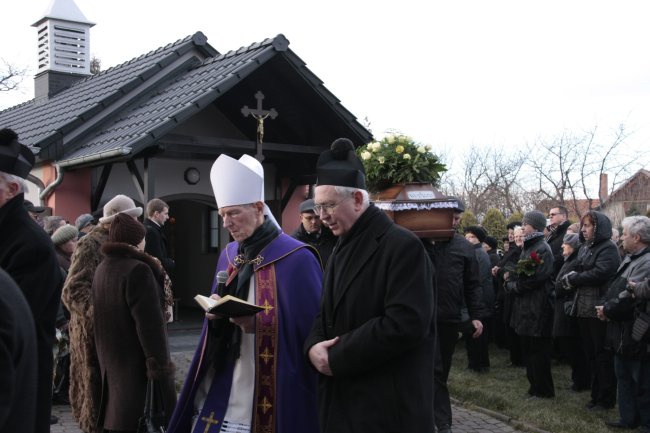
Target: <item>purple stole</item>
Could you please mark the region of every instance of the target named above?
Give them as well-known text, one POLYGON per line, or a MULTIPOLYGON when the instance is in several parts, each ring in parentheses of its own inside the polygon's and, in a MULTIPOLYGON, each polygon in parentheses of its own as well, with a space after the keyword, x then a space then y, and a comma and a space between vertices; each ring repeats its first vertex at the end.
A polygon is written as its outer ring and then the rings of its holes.
MULTIPOLYGON (((256 370, 253 416, 251 432, 256 433, 275 433, 276 391, 275 375, 276 371, 278 326, 277 289, 275 267, 272 263, 255 270, 255 303, 266 308, 263 312, 258 313, 256 320, 255 358, 256 370)), ((231 389, 234 364, 228 363, 223 373, 217 372, 211 386, 195 427, 192 433, 217 433, 225 416, 231 389)), ((229 264, 228 271, 230 275, 227 284, 229 284, 239 270, 229 264)), ((203 345, 201 356, 203 358, 207 340, 206 338, 203 345)), ((197 369, 197 379, 200 373, 197 369)))

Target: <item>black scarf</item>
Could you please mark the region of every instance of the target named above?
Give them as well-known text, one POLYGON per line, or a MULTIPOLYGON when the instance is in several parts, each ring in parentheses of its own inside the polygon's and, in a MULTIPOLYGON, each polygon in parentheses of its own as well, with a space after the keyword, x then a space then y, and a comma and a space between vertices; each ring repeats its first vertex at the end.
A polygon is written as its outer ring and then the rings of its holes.
MULTIPOLYGON (((236 276, 225 289, 225 293, 247 301, 251 279, 254 272, 254 266, 263 260, 262 250, 281 233, 278 227, 267 218, 264 223, 254 231, 252 235, 240 243, 235 261, 240 263, 235 263, 239 270, 236 276)), ((242 332, 238 326, 230 322, 228 318, 212 320, 210 331, 210 335, 208 351, 209 358, 218 371, 222 368, 226 360, 234 361, 239 358, 242 332)))

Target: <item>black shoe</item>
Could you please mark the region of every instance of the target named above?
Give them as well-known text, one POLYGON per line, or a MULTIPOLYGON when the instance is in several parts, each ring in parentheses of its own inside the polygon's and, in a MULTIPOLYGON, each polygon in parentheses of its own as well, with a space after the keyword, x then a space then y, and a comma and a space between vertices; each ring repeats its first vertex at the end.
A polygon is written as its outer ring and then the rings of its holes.
POLYGON ((452 433, 451 426, 452 425, 447 424, 443 424, 437 429, 438 433, 452 433))
POLYGON ((605 423, 608 427, 620 429, 634 429, 637 427, 635 426, 624 423, 619 420, 615 420, 617 421, 605 421, 605 423))
POLYGON ((59 422, 59 418, 57 416, 53 415, 51 415, 50 418, 50 425, 57 424, 59 422))

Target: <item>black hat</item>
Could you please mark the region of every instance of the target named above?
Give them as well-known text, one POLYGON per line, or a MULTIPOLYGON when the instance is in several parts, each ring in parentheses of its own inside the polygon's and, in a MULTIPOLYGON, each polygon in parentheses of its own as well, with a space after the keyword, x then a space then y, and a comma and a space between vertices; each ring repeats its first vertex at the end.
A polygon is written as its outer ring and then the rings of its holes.
POLYGON ((314 201, 313 199, 309 199, 302 202, 299 207, 300 213, 315 213, 314 210, 314 201))
POLYGON ((523 224, 519 221, 514 221, 508 224, 507 225, 507 229, 510 230, 514 230, 515 227, 520 226, 523 224))
POLYGON ((469 226, 464 229, 464 233, 472 233, 481 243, 484 242, 487 236, 487 233, 484 228, 483 228, 479 226, 469 226))
POLYGON ((322 152, 318 159, 316 168, 317 174, 317 185, 328 185, 350 187, 362 189, 366 190, 365 175, 365 171, 362 163, 355 152, 353 144, 348 138, 338 138, 331 144, 331 149, 322 152))
POLYGON ((23 178, 27 178, 35 162, 35 158, 33 152, 26 146, 18 142, 18 135, 11 129, 5 128, 0 130, 0 171, 23 178))
POLYGON ((27 211, 35 213, 41 213, 45 211, 47 207, 39 206, 35 206, 32 202, 28 200, 24 200, 24 205, 27 211))
POLYGON ((497 249, 498 245, 498 243, 497 239, 491 236, 486 236, 484 243, 488 245, 491 249, 497 249))

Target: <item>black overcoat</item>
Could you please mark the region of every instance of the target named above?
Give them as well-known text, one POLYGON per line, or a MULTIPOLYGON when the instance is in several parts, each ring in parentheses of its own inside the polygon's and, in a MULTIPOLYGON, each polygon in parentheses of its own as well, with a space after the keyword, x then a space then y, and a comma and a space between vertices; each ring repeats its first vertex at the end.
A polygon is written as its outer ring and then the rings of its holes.
POLYGON ((435 334, 433 320, 434 307, 432 266, 419 239, 406 230, 396 225, 372 204, 353 226, 348 238, 339 240, 326 269, 321 309, 305 345, 306 352, 316 343, 339 336, 341 340, 329 349, 329 364, 334 376, 320 375, 319 390, 319 409, 321 433, 374 432, 428 433, 434 431, 433 414, 433 367, 435 334), (342 261, 339 253, 352 260, 342 261))
POLYGON ((53 346, 55 338, 55 324, 60 302, 63 278, 50 237, 44 231, 28 214, 23 204, 25 195, 21 193, 8 201, 0 209, 0 265, 13 279, 21 289, 31 309, 35 324, 38 354, 38 389, 36 423, 35 431, 46 433, 50 431, 49 423, 51 407, 53 370, 53 346))
POLYGON ((36 359, 37 353, 36 338, 33 321, 30 309, 20 289, 6 272, 0 269, 0 433, 33 433, 36 407, 37 366, 36 359))
POLYGON ((168 256, 167 245, 167 239, 162 227, 157 224, 148 218, 145 218, 143 225, 146 227, 145 248, 145 252, 159 259, 162 263, 163 267, 169 275, 174 268, 176 262, 168 256))

